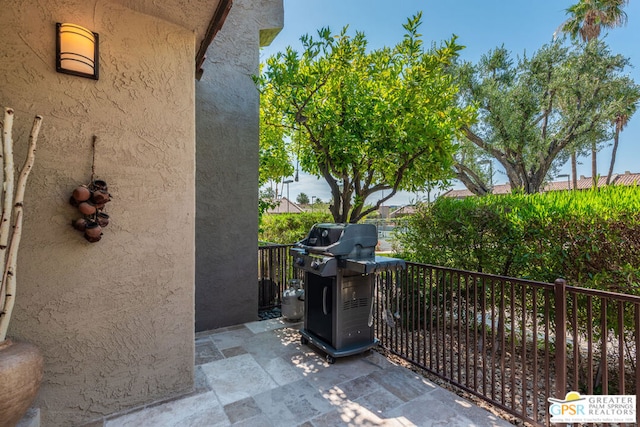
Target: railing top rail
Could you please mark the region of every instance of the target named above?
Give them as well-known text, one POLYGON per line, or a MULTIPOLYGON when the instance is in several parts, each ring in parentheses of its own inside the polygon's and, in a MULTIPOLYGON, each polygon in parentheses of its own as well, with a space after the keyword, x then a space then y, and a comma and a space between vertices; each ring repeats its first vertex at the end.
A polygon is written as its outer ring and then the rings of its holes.
POLYGON ((576 286, 571 286, 567 285, 565 289, 567 293, 575 293, 585 295, 601 297, 605 298, 614 299, 617 301, 621 301, 628 302, 636 304, 640 304, 640 296, 633 295, 613 292, 609 291, 587 288, 576 286))
POLYGON ((294 245, 292 244, 282 244, 266 242, 258 242, 258 249, 276 248, 287 247, 291 247, 294 245))
MULTIPOLYGON (((555 285, 552 283, 541 282, 524 279, 478 272, 474 272, 465 270, 413 262, 406 262, 408 266, 412 265, 431 269, 435 270, 453 272, 470 276, 493 279, 493 280, 504 281, 526 285, 529 285, 550 290, 554 289, 555 285)), ((579 286, 567 285, 565 289, 567 293, 575 293, 585 295, 607 298, 636 304, 640 304, 640 296, 582 287, 579 286)))
MULTIPOLYGON (((407 266, 412 266, 427 268, 435 270, 453 272, 470 276, 526 285, 549 290, 553 290, 555 286, 553 283, 549 283, 486 273, 476 272, 453 268, 439 266, 423 263, 412 262, 408 261, 407 266)), ((582 287, 579 286, 567 285, 565 290, 569 293, 576 293, 585 295, 613 299, 636 304, 640 304, 640 296, 582 287)), ((293 244, 281 244, 265 242, 259 242, 259 249, 286 248, 294 246, 293 244)))
POLYGON ((425 267, 430 269, 453 272, 470 276, 474 276, 496 280, 522 284, 548 289, 554 289, 554 283, 549 283, 530 280, 486 273, 476 272, 453 268, 432 265, 428 264, 412 262, 406 262, 407 265, 413 265, 421 267, 425 267))

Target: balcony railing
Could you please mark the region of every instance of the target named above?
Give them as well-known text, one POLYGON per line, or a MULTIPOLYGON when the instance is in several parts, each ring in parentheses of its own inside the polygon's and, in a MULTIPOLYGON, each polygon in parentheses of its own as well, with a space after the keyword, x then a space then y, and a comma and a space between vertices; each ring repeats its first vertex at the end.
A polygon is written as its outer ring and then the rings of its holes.
POLYGON ((259 311, 268 310, 281 304, 283 291, 287 286, 289 280, 295 278, 302 278, 302 273, 294 269, 291 257, 289 254, 289 249, 291 245, 268 244, 259 246, 258 257, 258 273, 259 311))
MULTIPOLYGON (((377 273, 375 292, 376 317, 375 332, 383 347, 392 353, 525 422, 538 426, 550 426, 548 398, 563 399, 568 391, 591 395, 604 394, 636 395, 640 382, 640 370, 637 365, 636 352, 640 345, 640 297, 569 286, 562 279, 551 284, 412 263, 407 263, 407 270, 377 273)), ((289 278, 300 277, 292 265, 287 246, 260 248, 260 280, 267 278, 273 282, 269 305, 276 306, 289 278)))

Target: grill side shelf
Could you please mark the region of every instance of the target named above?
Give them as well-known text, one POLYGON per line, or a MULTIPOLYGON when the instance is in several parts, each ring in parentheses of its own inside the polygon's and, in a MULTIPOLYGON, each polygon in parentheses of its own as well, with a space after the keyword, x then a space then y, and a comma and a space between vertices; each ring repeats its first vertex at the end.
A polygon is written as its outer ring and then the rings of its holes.
POLYGON ((362 259, 358 260, 354 259, 346 259, 345 269, 364 274, 368 274, 380 271, 384 271, 394 269, 402 269, 406 268, 406 264, 404 260, 396 258, 378 256, 373 259, 362 259))

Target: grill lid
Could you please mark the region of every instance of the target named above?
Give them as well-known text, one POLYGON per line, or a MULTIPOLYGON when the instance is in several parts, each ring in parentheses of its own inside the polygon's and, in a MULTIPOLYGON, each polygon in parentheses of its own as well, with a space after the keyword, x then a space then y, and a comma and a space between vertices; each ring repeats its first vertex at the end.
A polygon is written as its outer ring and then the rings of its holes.
POLYGON ((406 265, 405 261, 401 259, 381 256, 373 256, 365 259, 341 258, 323 255, 311 254, 299 248, 292 247, 289 252, 294 258, 295 267, 314 274, 324 277, 337 275, 339 270, 350 271, 353 273, 368 274, 384 271, 405 269, 406 265))
POLYGON ((377 244, 377 230, 374 224, 321 223, 317 223, 312 227, 306 238, 296 243, 296 246, 310 253, 322 254, 337 257, 364 258, 374 256, 375 247, 377 244))

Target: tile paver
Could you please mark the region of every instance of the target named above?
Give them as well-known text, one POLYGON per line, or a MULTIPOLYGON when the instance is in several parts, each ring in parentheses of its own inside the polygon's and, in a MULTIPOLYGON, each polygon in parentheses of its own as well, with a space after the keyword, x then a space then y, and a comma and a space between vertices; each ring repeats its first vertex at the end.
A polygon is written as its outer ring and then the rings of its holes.
POLYGON ((396 365, 375 351, 338 359, 332 366, 326 362, 323 355, 312 348, 300 344, 299 324, 291 324, 281 319, 272 319, 219 330, 199 333, 196 337, 196 370, 195 391, 188 396, 109 418, 104 427, 148 426, 159 427, 269 426, 282 427, 378 426, 425 426, 506 427, 512 424, 434 384, 418 374, 396 365))

